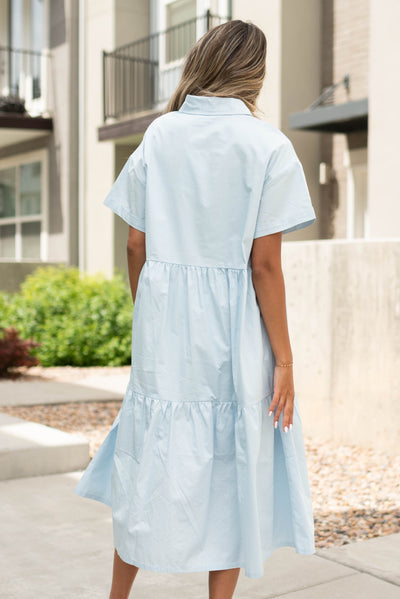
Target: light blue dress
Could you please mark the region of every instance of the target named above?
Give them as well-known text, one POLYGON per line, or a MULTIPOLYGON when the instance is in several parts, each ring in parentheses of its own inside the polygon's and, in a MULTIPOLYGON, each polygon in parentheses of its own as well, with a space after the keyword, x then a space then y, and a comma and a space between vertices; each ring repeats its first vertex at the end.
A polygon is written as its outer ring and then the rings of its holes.
POLYGON ((103 203, 130 225, 146 233, 146 261, 140 274, 132 322, 132 363, 129 383, 119 412, 107 436, 73 491, 111 506, 115 547, 124 561, 149 570, 163 572, 194 572, 243 567, 246 577, 263 577, 263 563, 277 547, 292 546, 300 554, 314 554, 314 525, 299 404, 295 395, 292 431, 282 431, 282 412, 277 430, 267 412, 273 396, 274 357, 252 284, 250 254, 254 238, 281 231, 286 233, 312 224, 316 218, 301 164, 289 139, 278 128, 253 116, 243 101, 237 98, 187 95, 180 109, 157 117, 149 126, 140 145, 129 157, 103 203))

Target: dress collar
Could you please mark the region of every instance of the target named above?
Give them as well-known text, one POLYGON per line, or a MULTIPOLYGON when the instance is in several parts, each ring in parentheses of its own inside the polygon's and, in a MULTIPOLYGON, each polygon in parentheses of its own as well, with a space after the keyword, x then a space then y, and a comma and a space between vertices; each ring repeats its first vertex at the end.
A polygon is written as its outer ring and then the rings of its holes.
POLYGON ((253 116, 253 115, 243 100, 234 97, 206 96, 187 94, 184 101, 179 109, 179 112, 203 115, 224 115, 241 114, 253 116))

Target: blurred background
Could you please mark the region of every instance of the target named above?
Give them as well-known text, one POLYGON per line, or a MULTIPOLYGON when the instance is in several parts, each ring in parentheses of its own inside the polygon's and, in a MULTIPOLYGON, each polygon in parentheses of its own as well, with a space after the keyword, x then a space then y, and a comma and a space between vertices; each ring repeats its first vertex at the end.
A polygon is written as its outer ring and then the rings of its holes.
POLYGON ((399 108, 400 74, 399 0, 59 0, 0 0, 0 326, 16 328, 22 339, 41 343, 31 348, 38 361, 15 358, 20 342, 10 334, 0 347, 4 378, 0 384, 2 416, 85 435, 74 462, 71 446, 66 452, 72 460, 27 459, 23 464, 9 455, 2 477, 6 480, 82 469, 108 431, 118 411, 129 374, 132 304, 127 281, 126 243, 129 225, 101 204, 126 161, 139 144, 148 125, 159 116, 178 82, 186 52, 207 30, 230 19, 250 20, 262 28, 267 38, 267 76, 258 102, 261 117, 281 129, 292 141, 305 172, 317 220, 311 227, 285 235, 282 250, 297 395, 300 403, 312 486, 318 547, 346 544, 351 540, 400 532, 400 129, 399 108))

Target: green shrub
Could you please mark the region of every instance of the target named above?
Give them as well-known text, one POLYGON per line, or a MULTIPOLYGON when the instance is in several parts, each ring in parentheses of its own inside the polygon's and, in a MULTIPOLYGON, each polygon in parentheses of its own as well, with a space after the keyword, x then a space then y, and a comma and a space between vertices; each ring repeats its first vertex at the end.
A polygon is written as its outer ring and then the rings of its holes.
POLYGON ((13 326, 17 328, 23 338, 31 338, 40 343, 40 348, 35 348, 31 353, 37 356, 43 366, 69 365, 78 366, 110 365, 115 366, 130 364, 131 350, 131 334, 133 306, 131 295, 121 271, 116 271, 113 279, 107 279, 101 274, 91 275, 85 274, 81 275, 78 268, 62 266, 40 266, 24 280, 19 293, 12 294, 0 293, 0 325, 8 327, 13 326))

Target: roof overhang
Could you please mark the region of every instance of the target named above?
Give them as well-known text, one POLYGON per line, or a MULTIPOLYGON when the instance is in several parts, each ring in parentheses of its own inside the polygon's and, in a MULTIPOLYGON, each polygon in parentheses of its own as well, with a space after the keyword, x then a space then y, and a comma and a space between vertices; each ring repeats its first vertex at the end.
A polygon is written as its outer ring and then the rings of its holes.
POLYGON ((346 102, 341 104, 320 106, 315 108, 293 113, 289 115, 289 125, 291 129, 314 131, 322 131, 342 133, 348 133, 354 131, 368 130, 368 97, 363 99, 346 102))
POLYGON ((117 121, 113 123, 108 123, 98 127, 98 141, 113 141, 118 144, 127 143, 139 143, 145 131, 151 122, 156 118, 161 115, 161 112, 153 110, 135 114, 135 116, 126 118, 117 121))
POLYGON ((53 119, 49 117, 32 117, 26 114, 20 114, 3 111, 0 111, 0 148, 27 141, 31 139, 41 137, 52 132, 53 128, 53 119))

